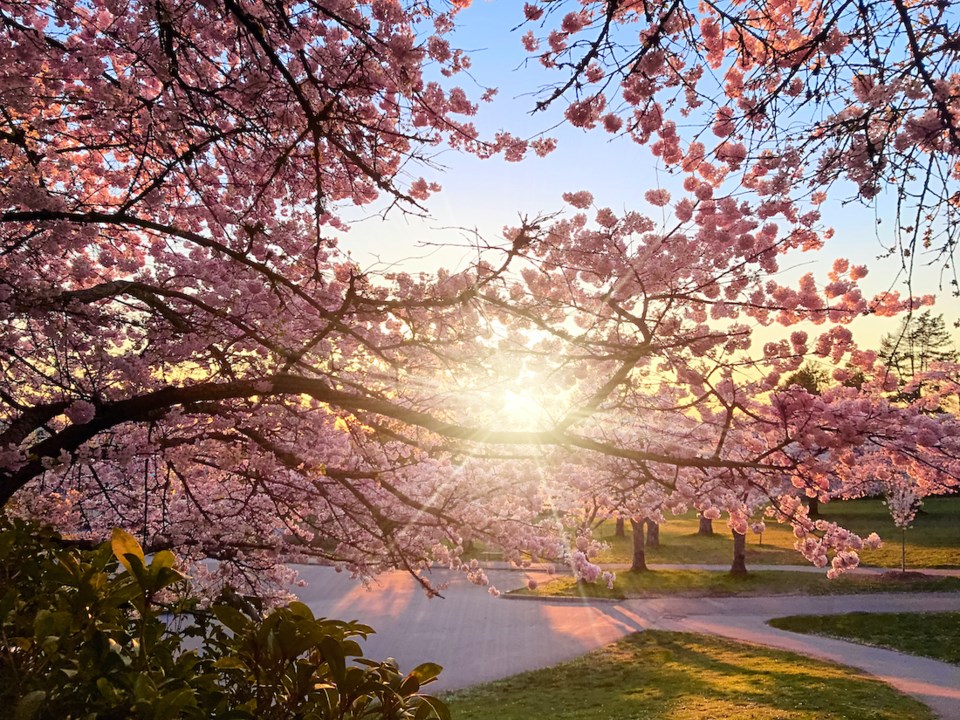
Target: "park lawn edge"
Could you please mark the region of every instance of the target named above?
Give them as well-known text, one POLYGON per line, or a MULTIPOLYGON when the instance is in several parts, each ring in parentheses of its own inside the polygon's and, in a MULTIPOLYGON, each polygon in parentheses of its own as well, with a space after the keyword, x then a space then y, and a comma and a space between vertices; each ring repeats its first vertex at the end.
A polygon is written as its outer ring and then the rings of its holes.
POLYGON ((812 615, 804 614, 772 618, 766 622, 772 627, 794 633, 824 637, 931 659, 950 664, 960 666, 960 611, 876 612, 853 611, 847 613, 812 615))
POLYGON ((873 575, 850 575, 831 580, 820 574, 785 570, 767 570, 750 572, 745 576, 735 576, 727 572, 700 570, 650 570, 638 573, 629 571, 618 573, 612 590, 601 583, 590 584, 576 581, 570 575, 558 576, 533 588, 526 587, 508 592, 507 597, 568 598, 618 600, 668 596, 691 597, 720 597, 782 595, 831 595, 867 593, 928 592, 960 592, 960 578, 945 576, 934 576, 905 580, 895 580, 873 575))

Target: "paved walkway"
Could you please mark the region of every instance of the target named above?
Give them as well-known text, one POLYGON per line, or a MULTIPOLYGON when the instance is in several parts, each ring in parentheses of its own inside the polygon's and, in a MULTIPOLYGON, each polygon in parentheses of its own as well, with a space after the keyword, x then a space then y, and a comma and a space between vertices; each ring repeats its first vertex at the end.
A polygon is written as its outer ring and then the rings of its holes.
MULTIPOLYGON (((439 662, 445 669, 435 688, 449 690, 484 682, 569 660, 636 631, 649 628, 713 634, 788 650, 853 666, 877 677, 930 705, 944 720, 960 720, 960 668, 936 661, 819 637, 799 635, 771 628, 764 623, 768 618, 797 614, 828 614, 854 611, 915 611, 960 610, 960 594, 886 594, 847 596, 788 596, 745 598, 663 598, 627 600, 619 603, 554 601, 522 602, 502 598, 495 600, 481 589, 469 585, 460 574, 434 573, 439 581, 449 580, 444 600, 429 600, 406 573, 389 573, 380 577, 373 592, 329 568, 310 566, 298 568, 310 584, 297 594, 321 616, 359 620, 378 630, 364 645, 370 657, 396 657, 404 669, 426 661, 439 662)), ((490 581, 502 590, 520 587, 534 574, 503 570, 489 570, 490 581)))
POLYGON ((882 612, 960 611, 960 594, 873 594, 852 596, 797 596, 781 597, 630 600, 621 604, 623 612, 634 612, 655 628, 717 635, 733 639, 782 649, 858 668, 927 704, 944 720, 960 720, 960 667, 933 660, 838 640, 783 631, 767 625, 767 620, 788 615, 845 613, 853 611, 882 612))
MULTIPOLYGON (((328 568, 310 566, 298 568, 309 584, 296 592, 318 615, 346 620, 357 619, 372 626, 378 632, 364 643, 366 653, 375 658, 394 657, 407 669, 426 661, 436 662, 445 667, 439 681, 430 688, 455 689, 506 677, 528 670, 558 664, 610 643, 645 626, 621 614, 614 603, 599 603, 594 605, 565 602, 522 602, 491 598, 483 589, 471 585, 459 574, 436 572, 433 576, 451 581, 442 599, 428 599, 407 573, 397 572, 381 574, 372 593, 355 581, 328 568)), ((526 579, 523 573, 489 570, 488 575, 494 585, 505 590, 522 586, 526 579)))

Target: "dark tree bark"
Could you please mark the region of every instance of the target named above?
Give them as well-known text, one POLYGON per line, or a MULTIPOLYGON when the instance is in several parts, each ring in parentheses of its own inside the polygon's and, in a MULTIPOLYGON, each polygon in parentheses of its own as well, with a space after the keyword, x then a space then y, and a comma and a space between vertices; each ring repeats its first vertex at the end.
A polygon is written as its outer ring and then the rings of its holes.
POLYGON ((623 518, 616 518, 615 537, 625 537, 625 522, 623 518))
POLYGON ((747 571, 745 559, 746 547, 746 535, 732 530, 734 542, 734 549, 733 560, 730 573, 734 575, 747 575, 747 571))
POLYGON ((812 518, 816 518, 820 516, 819 505, 819 497, 811 497, 807 499, 808 509, 808 515, 812 518))
POLYGON ((645 561, 645 550, 643 526, 643 522, 637 522, 631 518, 630 522, 633 535, 633 549, 632 564, 630 570, 633 572, 643 572, 648 570, 645 561))
POLYGON ((660 544, 659 537, 659 524, 651 520, 647 520, 646 546, 649 548, 659 548, 660 544))
POLYGON ((703 536, 713 536, 714 532, 711 519, 707 518, 701 513, 699 516, 699 524, 698 535, 703 536))

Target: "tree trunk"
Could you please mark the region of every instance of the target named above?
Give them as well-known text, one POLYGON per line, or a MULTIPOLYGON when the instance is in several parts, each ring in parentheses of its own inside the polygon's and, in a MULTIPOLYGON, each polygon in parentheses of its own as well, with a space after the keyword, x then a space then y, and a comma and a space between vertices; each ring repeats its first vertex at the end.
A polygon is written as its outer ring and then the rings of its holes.
POLYGON ((616 518, 615 537, 625 537, 625 523, 623 518, 616 518))
POLYGON ((659 537, 659 524, 651 520, 647 520, 646 546, 649 548, 659 548, 660 544, 659 537))
POLYGON ((906 572, 905 552, 905 528, 901 528, 901 572, 904 573, 906 572))
POLYGON ((745 559, 746 545, 746 535, 732 530, 734 542, 734 547, 733 562, 731 568, 730 573, 736 575, 746 575, 747 571, 745 559))
POLYGON ((711 519, 704 517, 702 513, 699 516, 699 524, 698 535, 703 536, 713 536, 714 532, 711 519))
POLYGON ((633 572, 642 572, 648 570, 645 561, 645 549, 644 542, 643 523, 635 521, 631 517, 630 522, 633 535, 633 551, 632 564, 630 570, 633 572))
POLYGON ((812 497, 807 499, 808 509, 808 513, 809 517, 813 518, 817 518, 820 516, 819 507, 819 497, 812 497))

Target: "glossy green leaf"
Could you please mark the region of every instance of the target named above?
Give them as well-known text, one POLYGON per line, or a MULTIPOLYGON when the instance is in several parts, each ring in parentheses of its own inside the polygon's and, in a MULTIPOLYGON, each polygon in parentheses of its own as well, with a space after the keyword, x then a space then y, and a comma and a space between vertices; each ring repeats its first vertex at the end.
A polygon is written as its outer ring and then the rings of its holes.
POLYGON ((212 607, 213 613, 219 622, 230 630, 235 633, 243 633, 250 627, 251 621, 237 609, 230 606, 220 605, 212 607))
POLYGON ((168 567, 160 567, 154 576, 153 590, 160 590, 184 579, 185 575, 176 569, 168 567))
POLYGON ((41 690, 36 690, 26 694, 19 700, 14 711, 14 720, 32 720, 36 716, 46 700, 46 692, 41 690))
POLYGON ((155 570, 159 570, 161 568, 173 568, 176 564, 176 556, 168 550, 164 550, 156 553, 151 560, 150 567, 155 570))
POLYGON ((342 648, 339 642, 330 637, 324 637, 321 641, 320 646, 323 657, 330 667, 331 673, 338 684, 344 680, 346 665, 345 656, 342 648))
POLYGON ((115 528, 112 533, 111 546, 114 555, 117 559, 129 572, 131 568, 130 562, 127 556, 131 555, 139 559, 142 565, 144 561, 144 554, 140 545, 132 535, 119 528, 115 528))
POLYGON ((420 703, 417 709, 414 720, 429 720, 434 717, 440 720, 451 720, 449 708, 440 700, 432 696, 425 695, 420 697, 420 703))
POLYGON ((246 664, 239 658, 235 656, 227 656, 217 660, 214 664, 215 668, 227 670, 246 670, 247 668, 246 664))
POLYGON ((408 677, 412 676, 417 678, 421 686, 434 681, 439 676, 443 669, 442 666, 435 663, 427 662, 420 665, 415 668, 409 673, 408 677))
POLYGON ((294 615, 311 621, 315 620, 314 614, 306 604, 298 601, 292 601, 286 608, 294 615))

